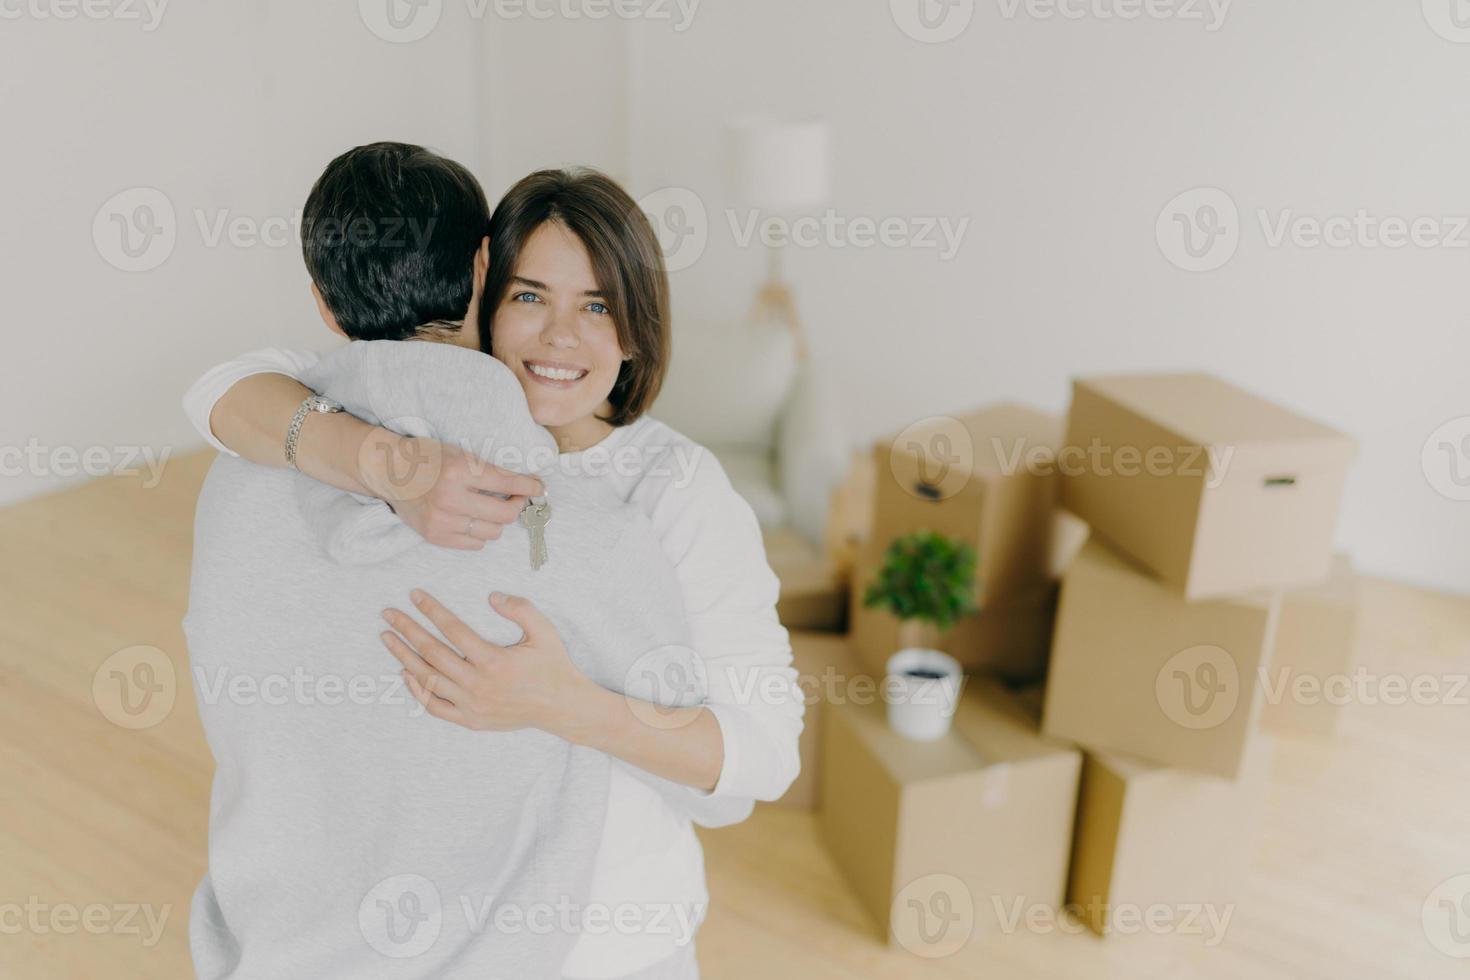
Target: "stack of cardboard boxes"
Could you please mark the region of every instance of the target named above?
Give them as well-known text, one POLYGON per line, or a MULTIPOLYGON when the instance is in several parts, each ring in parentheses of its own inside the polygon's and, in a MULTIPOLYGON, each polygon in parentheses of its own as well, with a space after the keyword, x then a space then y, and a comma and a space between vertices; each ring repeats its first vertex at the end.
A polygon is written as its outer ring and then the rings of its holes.
POLYGON ((1046 691, 1043 730, 1086 750, 1069 896, 1098 932, 1110 929, 1114 915, 1158 905, 1227 907, 1234 901, 1268 766, 1268 747, 1257 733, 1286 590, 1320 586, 1333 572, 1332 539, 1343 482, 1356 447, 1347 437, 1205 374, 1095 378, 1076 381, 1068 427, 1062 504, 1090 524, 1093 537, 1065 574, 1046 691))
POLYGON ((853 568, 847 642, 812 652, 811 639, 795 638, 798 656, 881 680, 887 658, 911 638, 890 613, 864 607, 861 598, 892 539, 923 527, 963 540, 977 550, 977 613, 926 641, 958 658, 970 673, 950 735, 936 743, 907 742, 887 728, 881 695, 855 696, 851 685, 825 700, 809 758, 824 838, 890 941, 923 951, 942 947, 962 921, 969 939, 1016 926, 1015 912, 1072 905, 1100 933, 1112 930, 1119 911, 1231 901, 1269 768, 1269 743, 1256 733, 1264 712, 1277 730, 1330 731, 1337 706, 1294 699, 1291 676, 1349 669, 1354 602, 1351 571, 1330 550, 1338 500, 1354 447, 1349 438, 1204 374, 1079 379, 1067 422, 1011 404, 916 426, 876 447, 875 518, 853 568), (1045 675, 1044 694, 1019 687, 1045 675))
POLYGON ((1003 405, 960 417, 930 420, 874 447, 874 514, 866 541, 858 548, 851 581, 848 642, 864 677, 882 680, 888 657, 913 641, 890 611, 863 606, 862 598, 893 539, 924 527, 965 542, 978 553, 975 598, 979 611, 923 641, 952 655, 970 671, 949 735, 935 742, 911 742, 889 729, 878 686, 853 684, 843 697, 825 705, 819 770, 821 826, 829 848, 889 941, 928 956, 943 953, 954 943, 1011 930, 1036 910, 1057 910, 1064 898, 1081 761, 1077 748, 1042 737, 1037 721, 1001 679, 1030 681, 1043 675, 1056 606, 1058 571, 1086 537, 1085 525, 1057 509, 1059 480, 1055 463, 1063 432, 1063 420, 1022 406, 1003 405))

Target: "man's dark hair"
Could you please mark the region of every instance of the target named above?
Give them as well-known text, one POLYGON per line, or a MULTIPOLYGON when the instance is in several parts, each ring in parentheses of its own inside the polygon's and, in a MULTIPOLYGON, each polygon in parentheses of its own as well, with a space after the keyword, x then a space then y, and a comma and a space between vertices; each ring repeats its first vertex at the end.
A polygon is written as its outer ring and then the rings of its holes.
POLYGON ((489 206, 479 182, 462 166, 420 146, 388 141, 356 147, 333 160, 314 184, 304 207, 302 230, 304 259, 311 277, 342 330, 354 340, 404 340, 430 324, 463 321, 471 297, 474 253, 489 230, 489 206))

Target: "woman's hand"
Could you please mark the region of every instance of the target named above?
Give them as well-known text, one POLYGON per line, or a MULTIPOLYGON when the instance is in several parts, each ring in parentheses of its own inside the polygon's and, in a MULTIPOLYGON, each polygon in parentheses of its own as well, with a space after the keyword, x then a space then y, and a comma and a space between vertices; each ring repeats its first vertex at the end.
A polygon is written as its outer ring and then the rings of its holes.
POLYGON ((432 544, 462 550, 481 550, 486 541, 498 539, 505 525, 516 522, 529 497, 544 494, 544 486, 538 478, 505 470, 454 446, 430 439, 403 436, 375 427, 372 437, 363 443, 358 465, 362 481, 372 495, 387 502, 404 522, 432 544), (491 494, 507 494, 506 500, 491 494))
POLYGON ((397 632, 382 633, 383 644, 404 667, 403 675, 414 696, 433 716, 473 730, 505 731, 532 727, 621 759, 652 774, 708 792, 716 787, 725 761, 722 727, 707 706, 663 708, 601 687, 573 665, 555 628, 528 599, 491 593, 491 607, 521 627, 525 637, 515 645, 501 646, 486 641, 433 598, 417 589, 411 596, 415 605, 440 631, 449 643, 437 639, 407 614, 391 608, 382 615, 397 632))
POLYGON ((430 595, 416 589, 410 596, 417 607, 450 643, 442 642, 410 616, 396 609, 384 610, 384 618, 396 631, 380 635, 389 652, 404 666, 403 675, 416 699, 434 716, 473 730, 506 731, 531 727, 558 734, 576 717, 585 696, 600 689, 573 664, 555 627, 527 598, 491 593, 491 608, 523 628, 524 638, 514 645, 500 646, 487 641, 430 595))

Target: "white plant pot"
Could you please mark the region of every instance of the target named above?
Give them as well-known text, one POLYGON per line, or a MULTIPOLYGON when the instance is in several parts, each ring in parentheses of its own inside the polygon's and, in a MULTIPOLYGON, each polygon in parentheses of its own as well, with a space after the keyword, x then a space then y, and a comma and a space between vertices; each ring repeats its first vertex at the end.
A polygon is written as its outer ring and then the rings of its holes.
POLYGON ((930 741, 943 737, 949 730, 960 692, 963 676, 961 664, 946 653, 928 648, 906 648, 891 656, 886 665, 885 693, 888 725, 899 735, 918 741, 930 741))

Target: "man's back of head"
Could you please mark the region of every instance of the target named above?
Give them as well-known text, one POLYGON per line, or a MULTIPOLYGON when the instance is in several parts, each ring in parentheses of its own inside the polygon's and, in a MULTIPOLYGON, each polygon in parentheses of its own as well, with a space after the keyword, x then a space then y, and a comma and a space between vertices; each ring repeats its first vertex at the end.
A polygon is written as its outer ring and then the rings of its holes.
POLYGON ((327 321, 353 340, 401 340, 413 337, 425 326, 440 324, 460 325, 473 293, 473 256, 488 233, 490 212, 482 187, 465 167, 420 146, 394 142, 378 142, 350 149, 333 160, 314 184, 303 211, 302 237, 305 262, 327 321))

